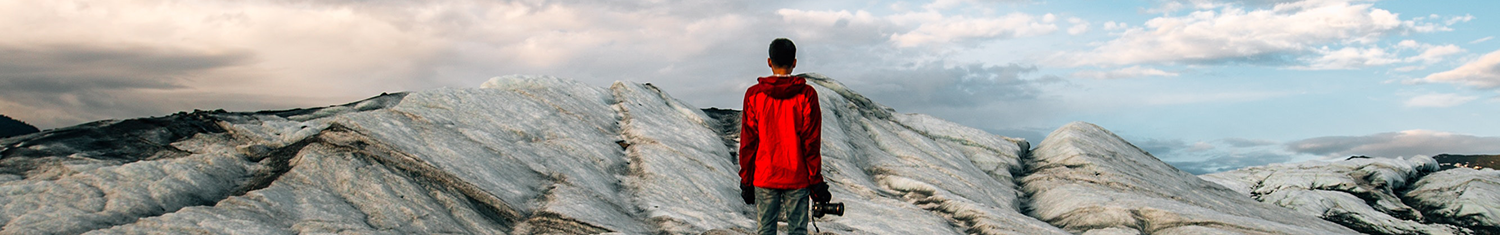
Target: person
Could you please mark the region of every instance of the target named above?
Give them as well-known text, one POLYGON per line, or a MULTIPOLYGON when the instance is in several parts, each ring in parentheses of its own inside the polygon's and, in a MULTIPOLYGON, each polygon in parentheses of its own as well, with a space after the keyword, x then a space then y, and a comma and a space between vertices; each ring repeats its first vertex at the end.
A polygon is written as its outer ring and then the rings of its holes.
POLYGON ((776 235, 778 218, 784 215, 788 225, 787 231, 791 234, 807 234, 809 199, 816 202, 827 202, 832 198, 821 174, 820 136, 821 126, 821 112, 816 91, 802 77, 790 75, 798 62, 795 58, 796 48, 791 39, 777 38, 770 44, 767 62, 773 72, 772 76, 758 78, 758 83, 747 89, 743 102, 743 107, 739 156, 742 197, 746 203, 756 205, 757 219, 757 233, 763 235, 776 235))

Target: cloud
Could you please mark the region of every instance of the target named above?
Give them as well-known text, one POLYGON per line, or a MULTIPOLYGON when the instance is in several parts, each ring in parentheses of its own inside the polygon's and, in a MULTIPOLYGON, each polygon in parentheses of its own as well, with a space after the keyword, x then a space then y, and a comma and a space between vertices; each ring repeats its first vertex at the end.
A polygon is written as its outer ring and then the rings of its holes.
POLYGON ((1465 52, 1465 50, 1449 43, 1448 45, 1438 46, 1428 46, 1421 54, 1404 59, 1408 61, 1419 61, 1430 64, 1442 61, 1443 57, 1460 53, 1465 52))
POLYGON ((798 28, 800 33, 811 35, 826 35, 812 30, 832 26, 836 28, 856 28, 859 34, 883 34, 890 43, 899 47, 939 46, 952 45, 968 45, 987 40, 1004 39, 1045 35, 1056 31, 1059 27, 1052 21, 1056 17, 1050 14, 1039 16, 1022 13, 1014 13, 997 16, 946 15, 935 10, 919 11, 905 11, 888 15, 878 16, 866 11, 830 11, 787 9, 780 9, 775 12, 785 20, 798 28))
POLYGON ((770 73, 764 65, 765 47, 773 37, 791 37, 799 46, 799 72, 816 72, 832 76, 885 104, 982 128, 1037 126, 1064 105, 1039 100, 1041 86, 1068 82, 1055 75, 1039 74, 1029 61, 984 62, 943 60, 956 52, 990 41, 1059 33, 1068 17, 1042 13, 993 13, 992 4, 1018 1, 957 1, 957 11, 913 10, 811 10, 761 1, 379 1, 317 0, 309 1, 192 1, 163 4, 152 2, 0 1, 0 27, 26 33, 0 37, 0 112, 48 129, 95 120, 162 115, 192 109, 260 110, 319 106, 349 102, 384 92, 423 90, 445 87, 472 87, 493 76, 512 74, 549 74, 603 87, 616 80, 651 82, 700 107, 739 107, 739 95, 756 77, 770 73))
POLYGON ((1289 152, 1275 147, 1278 142, 1265 140, 1256 140, 1241 138, 1228 138, 1219 140, 1199 141, 1191 143, 1178 139, 1139 139, 1129 141, 1135 145, 1179 169, 1195 174, 1203 174, 1235 169, 1251 166, 1257 166, 1292 161, 1297 153, 1289 152))
POLYGON ((410 2, 373 1, 196 1, 161 4, 125 1, 79 3, 70 1, 0 1, 0 27, 28 33, 0 37, 0 89, 29 92, 0 92, 0 104, 8 115, 48 128, 107 118, 125 118, 156 115, 196 108, 244 108, 259 109, 308 107, 347 102, 389 91, 421 90, 442 87, 472 87, 491 76, 517 73, 558 75, 604 86, 608 81, 638 79, 682 81, 681 87, 699 88, 723 83, 692 78, 715 74, 754 75, 757 57, 764 57, 764 43, 785 33, 750 26, 781 23, 766 7, 748 2, 687 1, 667 3, 609 2, 496 2, 452 1, 410 2), (181 100, 180 96, 195 96, 198 100, 181 100))
POLYGON ((1005 3, 1023 3, 1030 2, 1030 0, 935 0, 923 6, 923 8, 934 10, 950 9, 956 7, 967 4, 970 5, 979 5, 1005 3))
POLYGON ((1231 146, 1244 148, 1245 147, 1254 147, 1274 145, 1279 143, 1279 142, 1268 140, 1251 139, 1239 138, 1227 138, 1219 140, 1231 146))
POLYGON ((1424 31, 1438 30, 1421 28, 1429 25, 1419 22, 1402 20, 1394 13, 1365 4, 1351 4, 1345 1, 1306 1, 1277 3, 1269 9, 1244 10, 1235 4, 1219 4, 1209 1, 1189 1, 1201 9, 1182 16, 1162 16, 1147 21, 1143 26, 1127 29, 1117 38, 1102 44, 1090 52, 1065 55, 1056 59, 1062 64, 1083 65, 1172 64, 1213 64, 1236 63, 1272 65, 1299 65, 1313 69, 1336 69, 1354 66, 1379 65, 1391 63, 1393 59, 1378 49, 1351 47, 1328 49, 1329 44, 1364 44, 1374 42, 1387 35, 1409 31, 1424 31))
POLYGON ((1322 56, 1310 60, 1306 66, 1297 66, 1293 68, 1302 69, 1323 70, 1338 69, 1354 69, 1375 66, 1386 65, 1402 61, 1394 55, 1378 47, 1360 48, 1345 47, 1338 50, 1330 50, 1325 47, 1313 50, 1322 56))
POLYGON ((1492 89, 1500 86, 1500 49, 1486 54, 1475 60, 1467 63, 1451 70, 1431 74, 1423 78, 1422 81, 1435 82, 1453 83, 1483 89, 1492 89))
POLYGON ((1081 71, 1072 73, 1071 76, 1081 78, 1106 79, 1131 78, 1138 77, 1155 76, 1170 77, 1179 75, 1178 73, 1168 72, 1152 68, 1143 68, 1139 66, 1133 66, 1110 71, 1081 71))
POLYGON ((0 46, 0 105, 8 114, 35 124, 43 129, 124 115, 137 116, 164 114, 176 110, 163 108, 160 104, 187 104, 192 107, 206 107, 198 100, 181 97, 142 97, 137 94, 150 93, 179 93, 188 89, 187 85, 207 74, 217 74, 254 62, 254 56, 246 51, 230 50, 226 51, 131 45, 44 44, 25 46, 0 46))
POLYGON ((1039 22, 1038 17, 1022 13, 1014 13, 999 17, 989 18, 972 18, 964 16, 955 16, 947 17, 934 13, 921 13, 897 16, 896 22, 901 25, 920 25, 908 32, 892 34, 889 39, 898 46, 905 47, 911 47, 929 44, 962 43, 986 40, 1045 35, 1055 31, 1059 28, 1044 16, 1039 22))
POLYGON ((1405 102, 1405 106, 1410 107, 1450 107, 1460 105, 1480 98, 1476 96, 1466 96, 1455 94, 1448 94, 1431 94, 1416 96, 1405 102))
POLYGON ((1290 142, 1285 145, 1291 151, 1328 157, 1340 157, 1356 155, 1363 155, 1375 157, 1398 157, 1420 155, 1433 155, 1445 153, 1470 154, 1500 153, 1500 137, 1486 137, 1444 132, 1425 130, 1409 130, 1399 132, 1381 133, 1363 136, 1334 136, 1313 138, 1290 142))
POLYGON ((1041 81, 1021 78, 1038 70, 1035 66, 1014 64, 999 66, 972 64, 949 66, 939 62, 933 62, 910 67, 879 69, 857 76, 859 80, 843 81, 853 88, 883 104, 902 110, 934 106, 943 107, 977 107, 1000 101, 1008 101, 1034 99, 1041 92, 1037 87, 1041 81))
POLYGON ((1177 168, 1190 173, 1199 175, 1236 169, 1253 166, 1260 166, 1275 163, 1282 163, 1287 162, 1293 159, 1292 155, 1280 153, 1264 151, 1256 151, 1247 153, 1215 156, 1201 161, 1176 161, 1167 163, 1177 168))
POLYGON ((1128 29, 1129 28, 1128 23, 1118 22, 1113 21, 1109 21, 1104 23, 1104 29, 1109 31, 1120 30, 1128 29))
POLYGON ((1073 24, 1073 26, 1069 27, 1067 31, 1070 35, 1077 35, 1089 32, 1090 23, 1080 18, 1074 18, 1069 18, 1069 22, 1073 24))
POLYGON ((183 88, 181 84, 196 74, 219 68, 241 66, 253 61, 253 55, 245 51, 216 51, 146 46, 118 46, 75 44, 51 44, 53 45, 6 46, 0 47, 0 72, 0 91, 10 94, 23 92, 38 93, 63 93, 81 90, 100 89, 172 89, 183 88))
POLYGON ((1190 144, 1182 140, 1176 139, 1143 139, 1145 140, 1130 141, 1135 145, 1143 150, 1156 156, 1167 156, 1186 155, 1204 152, 1218 147, 1208 142, 1197 142, 1190 144))
POLYGON ((1469 44, 1477 44, 1479 43, 1488 41, 1494 38, 1493 36, 1488 36, 1486 37, 1477 39, 1469 42, 1469 44))
POLYGON ((1445 21, 1446 26, 1447 25, 1451 25, 1462 22, 1467 22, 1474 19, 1475 18, 1471 15, 1467 14, 1463 16, 1457 16, 1451 17, 1445 21))

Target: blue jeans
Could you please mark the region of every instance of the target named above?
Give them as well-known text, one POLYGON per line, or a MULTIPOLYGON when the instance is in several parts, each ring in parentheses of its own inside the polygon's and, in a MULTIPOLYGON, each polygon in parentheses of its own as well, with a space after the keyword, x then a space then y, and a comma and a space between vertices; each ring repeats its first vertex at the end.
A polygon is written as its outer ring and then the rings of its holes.
POLYGON ((807 234, 806 228, 809 221, 809 189, 805 188, 797 189, 771 189, 755 187, 758 224, 757 235, 775 235, 777 231, 777 221, 784 214, 788 225, 787 230, 790 235, 803 235, 807 234))

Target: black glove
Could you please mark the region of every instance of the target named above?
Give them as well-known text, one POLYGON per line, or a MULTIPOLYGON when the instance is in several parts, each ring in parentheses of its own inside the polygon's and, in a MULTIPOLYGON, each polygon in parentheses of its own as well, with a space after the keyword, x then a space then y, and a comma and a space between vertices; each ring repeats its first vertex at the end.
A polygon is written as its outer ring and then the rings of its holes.
POLYGON ((753 205, 755 200, 755 188, 750 185, 741 185, 740 188, 742 190, 741 195, 745 203, 749 205, 753 205))
POLYGON ((826 203, 831 201, 831 194, 828 190, 828 185, 824 182, 820 182, 809 186, 811 199, 815 202, 822 203, 826 203))

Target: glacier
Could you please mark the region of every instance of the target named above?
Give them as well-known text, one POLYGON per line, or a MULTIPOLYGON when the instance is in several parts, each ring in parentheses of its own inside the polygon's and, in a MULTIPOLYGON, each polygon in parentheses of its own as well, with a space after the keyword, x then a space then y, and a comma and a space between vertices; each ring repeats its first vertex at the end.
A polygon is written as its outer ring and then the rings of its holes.
MULTIPOLYGON (((346 104, 312 108, 250 112, 200 111, 126 120, 107 120, 0 139, 0 234, 278 234, 321 233, 432 234, 748 234, 753 228, 753 207, 739 200, 736 158, 738 110, 695 107, 647 83, 619 82, 603 88, 551 76, 514 75, 492 78, 476 88, 451 88, 385 94, 346 104)), ((1199 176, 1177 170, 1099 126, 1081 122, 1064 125, 1034 147, 1026 140, 995 135, 923 114, 897 113, 824 75, 802 74, 818 92, 823 114, 824 173, 836 202, 847 203, 847 214, 816 219, 817 230, 831 234, 1494 234, 1500 178, 1493 170, 1456 169, 1438 172, 1432 158, 1374 159, 1272 165, 1199 176)))

